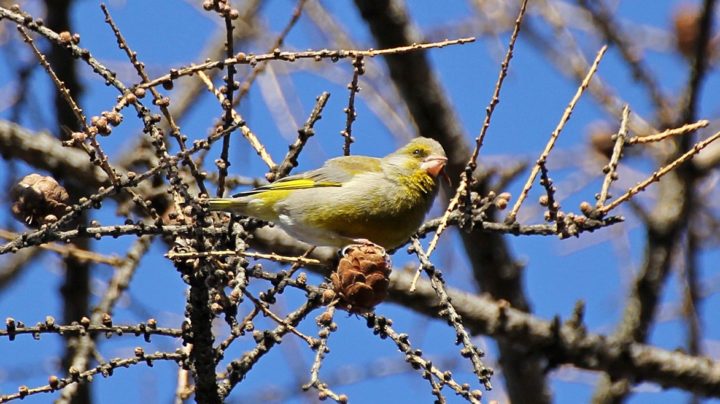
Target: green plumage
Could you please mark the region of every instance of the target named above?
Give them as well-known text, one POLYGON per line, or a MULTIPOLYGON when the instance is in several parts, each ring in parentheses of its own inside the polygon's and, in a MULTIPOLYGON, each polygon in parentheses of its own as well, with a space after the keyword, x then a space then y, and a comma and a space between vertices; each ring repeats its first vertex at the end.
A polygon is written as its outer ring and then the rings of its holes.
POLYGON ((399 246, 420 226, 438 190, 437 173, 446 160, 444 151, 437 141, 419 137, 395 152, 382 158, 359 156, 340 157, 328 160, 321 168, 284 178, 271 184, 238 194, 233 198, 214 198, 208 200, 209 210, 221 210, 274 222, 291 235, 310 244, 340 247, 362 240, 368 240, 389 249, 399 246))

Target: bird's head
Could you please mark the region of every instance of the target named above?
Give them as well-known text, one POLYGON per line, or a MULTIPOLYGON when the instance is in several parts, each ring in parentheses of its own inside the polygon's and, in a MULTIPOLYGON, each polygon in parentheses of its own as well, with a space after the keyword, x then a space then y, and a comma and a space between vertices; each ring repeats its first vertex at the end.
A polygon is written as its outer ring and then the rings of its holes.
POLYGON ((413 140, 389 156, 401 164, 403 168, 414 172, 418 171, 422 171, 435 178, 440 174, 447 163, 447 158, 444 150, 438 142, 429 138, 420 137, 413 140))

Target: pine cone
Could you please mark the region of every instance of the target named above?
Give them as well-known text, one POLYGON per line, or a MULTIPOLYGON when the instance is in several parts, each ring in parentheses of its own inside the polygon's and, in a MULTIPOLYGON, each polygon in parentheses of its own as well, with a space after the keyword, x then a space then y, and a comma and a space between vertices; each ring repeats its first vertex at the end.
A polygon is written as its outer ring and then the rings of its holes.
POLYGON ((700 16, 700 10, 696 8, 687 5, 675 11, 673 18, 675 39, 677 50, 686 58, 691 59, 696 51, 696 46, 700 32, 699 28, 700 16))
POLYGON ((391 270, 391 265, 387 255, 382 247, 371 245, 352 245, 345 248, 343 257, 339 262, 336 272, 331 274, 331 280, 334 288, 340 299, 338 306, 352 313, 364 313, 370 311, 387 297, 389 284, 389 277, 391 270))
POLYGON ((11 190, 12 210, 13 215, 19 220, 31 227, 37 228, 44 224, 52 223, 65 214, 65 210, 69 202, 69 196, 67 192, 54 178, 37 174, 30 174, 25 177, 11 190))
POLYGON ((608 158, 610 158, 612 154, 615 142, 612 138, 615 132, 606 121, 598 121, 590 124, 587 128, 590 146, 595 152, 608 158))
MULTIPOLYGON (((675 12, 673 16, 673 20, 676 48, 681 55, 690 61, 694 58, 696 52, 697 44, 700 38, 700 22, 702 15, 702 11, 699 7, 691 5, 689 3, 680 6, 675 12)), ((716 34, 708 42, 705 50, 706 54, 706 63, 713 60, 717 55, 717 51, 720 39, 716 34)))

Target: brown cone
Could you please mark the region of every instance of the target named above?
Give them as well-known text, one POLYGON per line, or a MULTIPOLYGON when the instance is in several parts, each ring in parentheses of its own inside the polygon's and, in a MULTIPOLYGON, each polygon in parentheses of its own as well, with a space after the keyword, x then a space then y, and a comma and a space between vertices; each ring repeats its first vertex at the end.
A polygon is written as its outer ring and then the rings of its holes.
POLYGON ((615 143, 612 137, 615 132, 607 122, 601 121, 591 123, 587 128, 587 131, 591 148, 596 152, 608 158, 612 155, 614 144, 615 143))
MULTIPOLYGON (((697 44, 700 37, 700 25, 702 14, 702 10, 698 7, 688 3, 680 6, 675 12, 673 16, 673 20, 676 48, 680 54, 690 61, 694 58, 697 51, 697 44)), ((711 60, 715 58, 717 54, 717 49, 719 38, 715 36, 709 40, 705 52, 707 53, 706 60, 711 60)))
POLYGON ((385 299, 388 293, 389 277, 391 270, 389 259, 381 247, 372 245, 353 245, 346 248, 345 255, 340 261, 336 270, 331 276, 333 287, 340 298, 339 307, 353 313, 363 313, 372 311, 374 307, 385 299))
POLYGON ((699 35, 700 10, 696 8, 686 5, 676 11, 673 17, 674 31, 677 50, 686 58, 691 59, 695 52, 696 45, 699 35))
POLYGON ((25 177, 11 190, 12 212, 15 217, 29 226, 37 228, 44 224, 56 221, 65 214, 65 210, 69 202, 69 196, 67 192, 54 178, 37 174, 30 174, 25 177))

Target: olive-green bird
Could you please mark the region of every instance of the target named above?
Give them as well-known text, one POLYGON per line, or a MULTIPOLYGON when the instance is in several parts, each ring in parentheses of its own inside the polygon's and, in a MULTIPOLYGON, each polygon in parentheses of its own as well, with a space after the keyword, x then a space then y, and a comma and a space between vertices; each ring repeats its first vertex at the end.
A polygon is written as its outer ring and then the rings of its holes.
POLYGON ((246 192, 242 192, 231 198, 212 198, 207 201, 211 211, 227 211, 272 222, 297 239, 316 246, 330 246, 340 248, 350 244, 371 242, 388 249, 398 247, 410 237, 420 226, 438 191, 438 176, 447 162, 445 151, 437 141, 427 138, 416 138, 396 151, 382 158, 362 156, 347 156, 330 159, 321 168, 290 176, 246 192))

